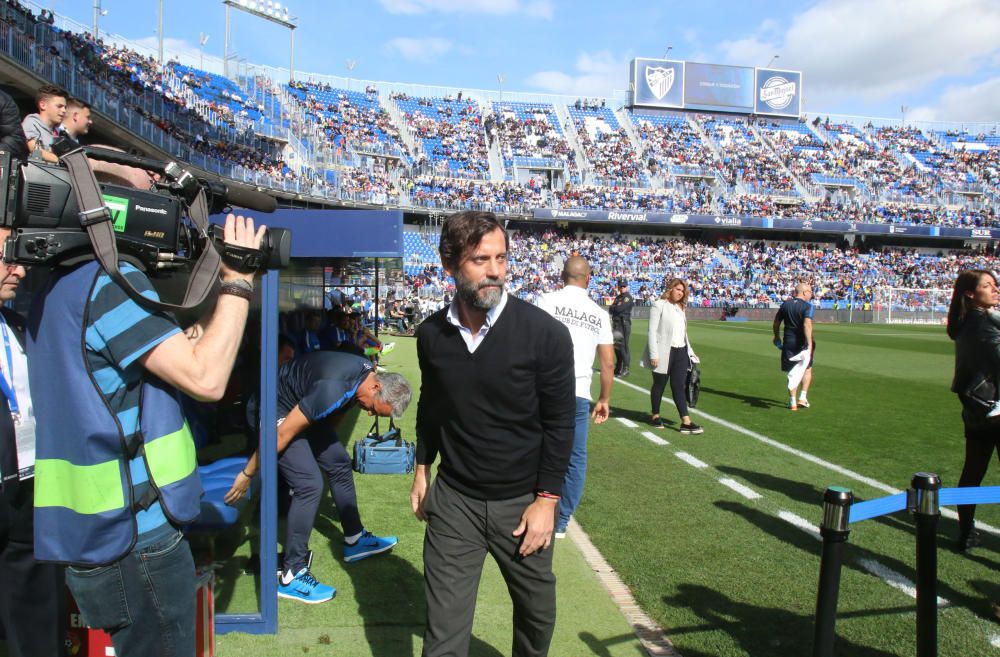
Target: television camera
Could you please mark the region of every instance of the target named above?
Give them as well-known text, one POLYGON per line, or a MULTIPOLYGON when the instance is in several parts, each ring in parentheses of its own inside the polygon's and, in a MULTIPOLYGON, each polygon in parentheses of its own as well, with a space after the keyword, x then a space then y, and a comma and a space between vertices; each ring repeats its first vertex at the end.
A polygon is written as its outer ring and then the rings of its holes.
POLYGON ((71 265, 95 257, 117 279, 117 259, 128 262, 152 274, 192 269, 199 280, 198 291, 192 295, 192 279, 183 308, 203 300, 216 277, 220 258, 235 269, 246 272, 287 267, 292 235, 288 229, 269 227, 258 251, 224 243, 222 226, 208 224, 208 215, 220 213, 232 205, 269 213, 277 207, 274 198, 258 192, 232 188, 220 182, 201 180, 175 162, 164 162, 105 148, 82 147, 67 136, 56 141, 52 149, 62 160, 57 164, 12 159, 10 152, 0 151, 0 226, 12 229, 3 256, 7 263, 29 266, 48 265, 71 265), (98 183, 86 158, 128 166, 160 175, 146 190, 114 184, 98 183))

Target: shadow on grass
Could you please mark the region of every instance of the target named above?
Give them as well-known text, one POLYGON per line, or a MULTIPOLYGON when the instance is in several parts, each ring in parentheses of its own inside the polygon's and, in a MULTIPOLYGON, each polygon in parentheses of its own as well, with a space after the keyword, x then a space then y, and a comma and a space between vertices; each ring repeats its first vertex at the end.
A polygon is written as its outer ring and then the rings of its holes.
MULTIPOLYGON (((680 584, 677 595, 662 597, 665 604, 689 609, 705 622, 700 625, 670 629, 670 636, 675 637, 705 633, 724 632, 747 654, 757 657, 782 657, 811 654, 814 628, 812 616, 795 614, 784 609, 751 605, 731 599, 724 594, 704 586, 691 584, 680 584)), ((857 644, 838 637, 835 643, 836 653, 853 657, 895 657, 892 653, 857 644)), ((717 652, 705 652, 684 644, 680 649, 684 657, 715 657, 717 652)))
MULTIPOLYGON (((580 639, 596 657, 611 657, 610 646, 633 642, 637 639, 635 634, 631 633, 610 637, 606 639, 601 639, 588 632, 580 632, 578 635, 580 639)), ((648 653, 645 650, 641 645, 635 645, 636 654, 646 657, 648 653)))
MULTIPOLYGON (((732 476, 739 477, 755 487, 776 492, 786 496, 795 501, 805 504, 814 505, 819 510, 822 506, 823 490, 812 484, 730 466, 718 466, 719 471, 732 476)), ((904 511, 882 516, 871 520, 880 525, 915 535, 915 522, 913 516, 904 511)), ((938 545, 940 549, 957 551, 955 543, 959 531, 957 520, 940 517, 937 534, 938 545)), ((1000 562, 984 557, 983 552, 993 552, 995 537, 984 532, 981 536, 982 546, 965 554, 965 557, 984 566, 995 570, 1000 569, 1000 562)), ((856 496, 853 504, 857 504, 868 500, 856 496)), ((853 530, 859 525, 851 525, 853 530)))
MULTIPOLYGON (((358 562, 344 563, 342 552, 343 534, 339 527, 333 524, 326 513, 332 510, 333 504, 324 504, 321 514, 317 516, 313 531, 328 541, 332 556, 343 565, 343 570, 351 579, 357 604, 357 613, 362 621, 369 649, 373 657, 397 657, 414 654, 415 647, 421 644, 425 624, 426 608, 422 573, 413 564, 390 551, 358 562)), ((504 653, 473 635, 470 644, 469 657, 503 657, 504 653)))
POLYGON ((784 409, 786 402, 757 396, 741 394, 730 390, 724 390, 706 387, 702 386, 701 390, 702 394, 709 394, 734 399, 742 402, 753 408, 779 408, 784 409))
MULTIPOLYGON (((718 508, 739 515, 759 529, 810 555, 820 555, 821 545, 816 539, 780 519, 739 503, 720 501, 714 503, 718 508)), ((910 566, 895 558, 849 543, 845 552, 843 567, 871 576, 875 576, 863 567, 862 563, 875 563, 908 579, 911 584, 916 581, 916 571, 910 566)), ((938 586, 938 596, 945 598, 953 604, 973 609, 977 605, 975 599, 939 581, 938 586)))

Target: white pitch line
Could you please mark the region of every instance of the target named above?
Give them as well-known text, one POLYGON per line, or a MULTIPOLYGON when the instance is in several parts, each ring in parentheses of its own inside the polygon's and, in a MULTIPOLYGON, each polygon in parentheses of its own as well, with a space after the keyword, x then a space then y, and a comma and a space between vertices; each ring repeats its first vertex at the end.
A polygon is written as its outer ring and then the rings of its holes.
POLYGON ((708 464, 700 460, 688 453, 682 451, 680 452, 676 452, 675 456, 696 468, 707 468, 708 464))
POLYGON ((649 431, 646 431, 641 434, 650 441, 658 445, 669 445, 670 443, 662 438, 658 436, 654 433, 649 431))
MULTIPOLYGON (((888 585, 901 591, 912 598, 916 599, 917 595, 917 591, 913 582, 901 574, 870 558, 861 558, 857 562, 862 568, 871 574, 885 581, 888 585)), ((945 606, 949 604, 947 600, 939 596, 937 599, 938 606, 945 606)))
POLYGON ((620 423, 629 428, 638 428, 638 424, 631 420, 626 418, 616 418, 620 423))
POLYGON ((783 510, 778 513, 779 517, 799 529, 812 536, 818 540, 822 540, 819 528, 800 516, 788 511, 783 510))
MULTIPOLYGON (((786 452, 812 463, 891 495, 898 494, 901 490, 811 454, 789 446, 756 432, 731 422, 696 409, 691 409, 690 413, 704 418, 770 446, 786 452)), ((977 521, 976 529, 995 535, 1000 536, 1000 529, 989 524, 977 521)), ((616 377, 615 382, 622 384, 637 391, 648 394, 649 391, 632 383, 616 377)), ((954 510, 947 508, 941 508, 941 515, 951 519, 957 519, 957 514, 954 510)), ((665 397, 664 401, 675 404, 669 397, 665 397)), ((618 420, 625 422, 622 417, 618 420)))
POLYGON ((718 481, 725 486, 733 490, 745 498, 752 500, 761 499, 763 496, 751 488, 742 484, 731 478, 723 478, 718 481))

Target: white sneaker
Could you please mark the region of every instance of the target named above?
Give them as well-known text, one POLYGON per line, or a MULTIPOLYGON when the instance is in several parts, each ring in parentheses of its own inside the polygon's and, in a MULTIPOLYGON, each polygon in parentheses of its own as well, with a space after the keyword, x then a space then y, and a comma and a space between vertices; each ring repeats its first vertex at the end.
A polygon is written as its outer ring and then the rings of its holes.
POLYGON ((567 533, 566 531, 556 531, 555 534, 555 538, 558 539, 562 539, 566 537, 567 533))
POLYGON ((804 408, 809 408, 810 404, 807 399, 803 398, 800 398, 797 403, 798 406, 804 408))
POLYGON ((382 347, 382 352, 381 350, 382 355, 386 355, 395 349, 395 342, 391 342, 389 343, 384 343, 382 347))
POLYGON ((996 401, 990 410, 987 412, 986 417, 988 418, 992 418, 1000 416, 1000 401, 996 401))

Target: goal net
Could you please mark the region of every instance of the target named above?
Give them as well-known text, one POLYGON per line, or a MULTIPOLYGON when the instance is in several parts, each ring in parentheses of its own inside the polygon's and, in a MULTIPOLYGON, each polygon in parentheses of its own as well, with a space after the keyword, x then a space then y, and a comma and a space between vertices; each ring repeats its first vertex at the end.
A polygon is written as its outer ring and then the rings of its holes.
POLYGON ((873 319, 875 323, 906 324, 944 324, 946 319, 951 295, 951 289, 927 288, 878 287, 873 291, 873 319))

